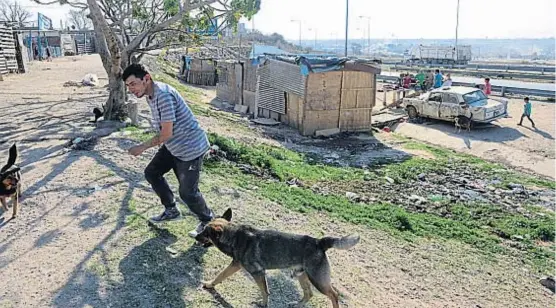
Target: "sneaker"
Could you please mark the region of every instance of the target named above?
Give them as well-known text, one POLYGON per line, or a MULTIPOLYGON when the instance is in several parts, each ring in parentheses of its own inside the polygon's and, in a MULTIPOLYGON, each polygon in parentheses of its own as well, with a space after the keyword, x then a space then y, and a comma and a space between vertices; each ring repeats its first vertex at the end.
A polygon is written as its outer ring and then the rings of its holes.
POLYGON ((202 222, 198 224, 196 228, 188 233, 189 236, 193 238, 196 238, 197 235, 203 231, 207 223, 203 222, 202 222))
POLYGON ((172 208, 165 209, 165 211, 160 215, 151 218, 150 220, 155 223, 158 223, 167 221, 171 221, 179 219, 181 217, 181 213, 180 212, 176 207, 172 207, 172 208))

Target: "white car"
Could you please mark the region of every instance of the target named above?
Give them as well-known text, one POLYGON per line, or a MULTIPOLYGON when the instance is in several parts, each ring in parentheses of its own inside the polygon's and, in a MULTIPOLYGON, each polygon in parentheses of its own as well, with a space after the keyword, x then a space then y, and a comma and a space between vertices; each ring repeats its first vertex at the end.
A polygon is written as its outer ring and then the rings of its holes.
POLYGON ((471 119, 472 122, 489 123, 508 116, 508 101, 505 99, 495 99, 487 97, 480 89, 469 87, 455 86, 435 89, 418 97, 410 98, 404 98, 401 105, 405 107, 410 118, 424 117, 442 120, 453 121, 456 116, 463 115, 471 119))

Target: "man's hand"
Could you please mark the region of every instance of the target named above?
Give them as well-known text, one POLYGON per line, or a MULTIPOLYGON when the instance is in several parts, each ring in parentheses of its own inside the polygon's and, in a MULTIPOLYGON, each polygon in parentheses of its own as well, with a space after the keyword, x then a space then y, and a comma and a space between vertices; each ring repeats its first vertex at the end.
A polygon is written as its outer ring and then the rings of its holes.
POLYGON ((129 149, 128 151, 130 155, 137 156, 141 155, 146 149, 147 148, 143 145, 137 145, 139 146, 135 146, 129 149))

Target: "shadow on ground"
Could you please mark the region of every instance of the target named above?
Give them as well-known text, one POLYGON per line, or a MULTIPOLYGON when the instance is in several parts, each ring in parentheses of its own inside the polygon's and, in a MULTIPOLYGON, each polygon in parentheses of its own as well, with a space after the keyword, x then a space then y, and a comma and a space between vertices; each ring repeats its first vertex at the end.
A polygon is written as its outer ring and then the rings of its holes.
POLYGON ((54 307, 84 307, 88 305, 96 307, 186 307, 187 289, 195 289, 199 286, 202 272, 201 261, 206 249, 196 245, 191 246, 187 251, 173 256, 166 248, 177 242, 177 238, 165 229, 161 229, 151 225, 151 229, 156 235, 130 251, 119 263, 118 271, 122 276, 121 282, 110 282, 111 274, 102 261, 81 269, 79 274, 65 285, 53 300, 54 307))

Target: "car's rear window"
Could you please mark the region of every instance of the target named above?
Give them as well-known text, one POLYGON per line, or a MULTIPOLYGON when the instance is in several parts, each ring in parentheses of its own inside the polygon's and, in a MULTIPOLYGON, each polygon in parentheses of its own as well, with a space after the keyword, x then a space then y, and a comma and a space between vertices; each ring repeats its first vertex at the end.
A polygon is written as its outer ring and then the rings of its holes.
POLYGON ((469 104, 473 103, 480 100, 487 99, 487 97, 481 90, 477 90, 463 95, 463 98, 466 103, 469 104))

